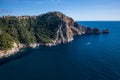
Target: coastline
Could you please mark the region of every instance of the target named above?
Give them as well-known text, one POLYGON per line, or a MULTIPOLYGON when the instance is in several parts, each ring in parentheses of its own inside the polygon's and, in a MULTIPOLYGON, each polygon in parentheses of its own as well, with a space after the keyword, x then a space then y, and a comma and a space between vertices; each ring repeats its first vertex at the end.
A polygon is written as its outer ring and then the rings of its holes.
MULTIPOLYGON (((0 59, 8 58, 9 57, 16 54, 22 50, 22 49, 29 48, 35 48, 40 46, 44 46, 48 47, 55 46, 59 44, 61 44, 61 42, 57 42, 56 40, 56 43, 32 43, 28 46, 24 44, 19 44, 21 43, 18 44, 14 42, 13 44, 13 48, 12 48, 8 50, 0 50, 0 59)), ((63 42, 66 43, 71 42, 73 39, 68 40, 67 42, 63 42)))
MULTIPOLYGON (((16 53, 20 52, 22 49, 25 49, 25 48, 35 48, 40 46, 47 46, 47 47, 56 46, 56 45, 61 44, 63 43, 64 44, 64 43, 67 43, 73 41, 74 39, 73 37, 74 37, 74 35, 76 35, 76 34, 73 34, 71 37, 68 37, 63 39, 56 39, 56 40, 52 40, 52 43, 31 43, 30 45, 21 44, 20 42, 19 44, 16 43, 15 42, 13 43, 13 48, 9 49, 9 50, 0 50, 0 59, 6 58, 16 54, 16 53), (63 41, 62 41, 63 40, 63 41)), ((81 33, 81 34, 77 34, 77 35, 88 34, 88 33, 81 33)), ((95 33, 94 32, 89 34, 100 34, 100 33, 95 33)), ((106 32, 106 30, 104 31, 105 34, 110 32, 106 32)), ((108 30, 107 31, 108 31, 108 30)), ((102 33, 103 34, 103 33, 102 33)))
POLYGON ((8 50, 0 50, 0 59, 8 57, 13 55, 20 51, 22 51, 20 50, 25 48, 27 47, 23 44, 16 44, 14 41, 13 46, 14 47, 8 50))

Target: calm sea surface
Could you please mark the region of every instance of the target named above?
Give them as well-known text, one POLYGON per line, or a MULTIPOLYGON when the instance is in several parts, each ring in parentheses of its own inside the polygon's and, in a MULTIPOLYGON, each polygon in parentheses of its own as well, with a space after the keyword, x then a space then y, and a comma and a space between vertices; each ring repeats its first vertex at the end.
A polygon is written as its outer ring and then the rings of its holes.
POLYGON ((52 47, 47 47, 41 46, 38 48, 26 50, 24 53, 27 54, 17 59, 12 60, 4 64, 0 65, 0 80, 120 80, 120 22, 118 21, 92 21, 81 21, 83 22, 78 22, 82 25, 92 27, 97 27, 101 29, 107 28, 111 31, 109 32, 111 33, 102 35, 103 34, 97 35, 88 35, 76 36, 74 37, 74 41, 70 42, 71 43, 62 44, 52 47))

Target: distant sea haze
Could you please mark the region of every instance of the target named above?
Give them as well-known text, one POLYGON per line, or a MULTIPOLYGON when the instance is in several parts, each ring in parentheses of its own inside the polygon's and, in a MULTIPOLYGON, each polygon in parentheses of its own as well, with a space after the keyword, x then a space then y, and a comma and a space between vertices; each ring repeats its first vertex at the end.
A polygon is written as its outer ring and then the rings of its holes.
POLYGON ((75 36, 73 41, 69 43, 57 45, 58 46, 49 47, 41 46, 34 49, 27 50, 23 53, 29 54, 14 60, 12 60, 0 66, 0 80, 120 80, 120 36, 120 21, 78 21, 79 24, 84 26, 95 27, 102 29, 109 29, 111 33, 107 34, 100 34, 96 35, 92 34, 88 34, 77 36, 75 36))

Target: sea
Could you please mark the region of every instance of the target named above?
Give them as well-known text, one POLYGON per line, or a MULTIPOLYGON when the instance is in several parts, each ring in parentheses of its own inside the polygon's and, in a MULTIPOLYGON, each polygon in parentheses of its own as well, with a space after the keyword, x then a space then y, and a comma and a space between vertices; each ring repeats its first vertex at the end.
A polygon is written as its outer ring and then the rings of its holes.
POLYGON ((81 25, 91 27, 96 27, 100 29, 109 29, 110 33, 108 34, 87 34, 78 36, 74 36, 74 40, 72 42, 50 47, 41 46, 33 49, 27 49, 21 52, 21 55, 14 56, 11 60, 5 61, 0 64, 0 80, 120 80, 120 21, 76 21, 81 25))

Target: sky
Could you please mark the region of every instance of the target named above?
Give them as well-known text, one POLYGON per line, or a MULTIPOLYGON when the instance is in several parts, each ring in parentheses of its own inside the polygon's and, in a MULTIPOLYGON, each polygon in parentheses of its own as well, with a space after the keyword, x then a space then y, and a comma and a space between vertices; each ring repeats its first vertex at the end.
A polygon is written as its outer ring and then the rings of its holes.
POLYGON ((106 20, 110 20, 115 21, 113 20, 117 21, 120 20, 120 0, 0 0, 0 16, 9 15, 19 16, 24 15, 38 15, 48 12, 54 11, 58 11, 63 13, 68 16, 72 17, 74 20, 79 21, 93 21, 106 20))

